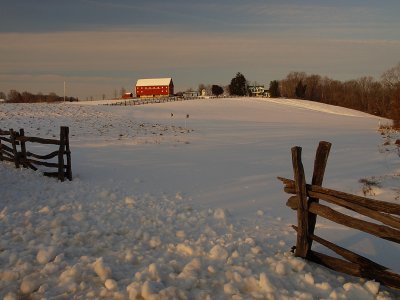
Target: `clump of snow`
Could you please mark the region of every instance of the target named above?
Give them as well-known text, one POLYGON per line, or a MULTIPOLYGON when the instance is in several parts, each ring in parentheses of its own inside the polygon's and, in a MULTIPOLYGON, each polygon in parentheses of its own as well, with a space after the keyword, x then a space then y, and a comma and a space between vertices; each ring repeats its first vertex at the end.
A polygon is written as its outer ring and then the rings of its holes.
POLYGON ((100 278, 101 280, 105 281, 111 277, 111 270, 109 267, 105 266, 103 262, 103 258, 98 258, 93 264, 93 268, 95 272, 100 278))
POLYGON ((181 239, 185 238, 186 235, 184 231, 182 230, 178 230, 176 233, 176 237, 181 238, 181 239))
POLYGON ((221 208, 217 208, 217 210, 216 208, 213 215, 215 219, 222 220, 226 220, 226 219, 228 215, 228 214, 226 210, 221 208))
POLYGON ((367 290, 361 286, 353 284, 354 283, 345 283, 343 286, 344 289, 347 293, 350 298, 351 296, 351 299, 360 300, 370 300, 374 299, 374 295, 373 295, 367 290))
POLYGON ((39 289, 40 285, 40 280, 39 282, 38 274, 30 274, 32 275, 25 276, 22 280, 20 287, 21 292, 24 294, 30 294, 34 292, 39 289))
POLYGON ((56 254, 56 249, 53 247, 49 247, 46 249, 40 249, 37 254, 36 258, 39 263, 42 264, 46 264, 50 261, 55 258, 56 254))
POLYGON ((209 257, 212 259, 221 260, 226 260, 229 254, 228 253, 226 250, 226 249, 219 245, 215 245, 210 251, 209 253, 209 257))
POLYGON ((127 204, 129 206, 133 206, 136 202, 136 201, 133 197, 127 196, 126 196, 124 200, 125 204, 127 204))
POLYGON ((176 248, 177 252, 183 255, 185 255, 189 256, 193 255, 194 251, 192 247, 188 245, 181 243, 176 246, 176 248))
POLYGON ((112 279, 107 279, 104 284, 107 289, 110 290, 116 290, 118 286, 116 281, 112 279))
POLYGON ((284 262, 278 262, 275 267, 275 272, 279 275, 283 276, 286 275, 286 266, 284 262))
POLYGON ((377 295, 379 291, 380 285, 380 283, 379 282, 371 281, 367 281, 364 285, 367 290, 374 295, 377 295))

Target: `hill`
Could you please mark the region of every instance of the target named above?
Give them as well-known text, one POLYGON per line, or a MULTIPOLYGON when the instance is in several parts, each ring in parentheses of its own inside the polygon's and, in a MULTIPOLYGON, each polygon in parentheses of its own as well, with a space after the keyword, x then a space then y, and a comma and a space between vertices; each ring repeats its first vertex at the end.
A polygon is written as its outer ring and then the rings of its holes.
MULTIPOLYGON (((139 295, 145 299, 309 299, 392 299, 400 295, 379 285, 336 273, 292 256, 290 249, 295 243, 295 234, 289 226, 297 221, 294 213, 284 205, 287 199, 276 176, 292 177, 290 148, 295 145, 302 146, 306 173, 310 177, 316 147, 320 140, 331 141, 333 145, 324 182, 326 186, 362 195, 363 186, 358 180, 373 177, 380 183, 370 190, 384 200, 397 201, 399 160, 393 142, 383 146, 389 137, 378 134, 378 125, 386 120, 352 110, 302 100, 236 98, 189 101, 126 107, 94 106, 79 104, 2 104, 0 114, 0 128, 24 128, 27 135, 46 137, 57 135, 60 125, 70 126, 73 173, 74 181, 60 183, 29 170, 17 170, 7 163, 0 164, 1 219, 0 259, 1 267, 0 296, 14 298, 24 294, 34 298, 85 298, 132 299, 139 295)), ((316 230, 338 243, 399 271, 398 246, 375 240, 332 224, 321 222, 316 230)))

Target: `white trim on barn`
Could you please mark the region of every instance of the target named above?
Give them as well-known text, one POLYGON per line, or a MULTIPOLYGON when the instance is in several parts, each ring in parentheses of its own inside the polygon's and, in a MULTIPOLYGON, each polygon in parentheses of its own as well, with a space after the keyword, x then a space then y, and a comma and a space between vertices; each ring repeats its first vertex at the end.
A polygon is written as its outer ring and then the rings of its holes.
POLYGON ((172 80, 172 78, 154 78, 150 79, 139 79, 137 82, 136 86, 145 86, 143 87, 150 86, 169 86, 172 80))

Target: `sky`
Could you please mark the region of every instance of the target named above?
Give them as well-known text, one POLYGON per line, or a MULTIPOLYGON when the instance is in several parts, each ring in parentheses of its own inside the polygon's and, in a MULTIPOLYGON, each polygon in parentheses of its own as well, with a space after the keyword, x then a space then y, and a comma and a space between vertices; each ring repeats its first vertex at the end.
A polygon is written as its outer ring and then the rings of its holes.
POLYGON ((379 79, 382 73, 400 62, 400 0, 373 1, 369 0, 328 0, 324 1, 310 0, 299 1, 263 0, 201 0, 140 1, 134 0, 20 0, 16 1, 0 0, 0 91, 7 93, 12 90, 47 93, 54 92, 62 96, 65 81, 67 96, 98 99, 104 96, 110 98, 123 87, 128 91, 133 91, 136 81, 141 78, 173 77, 176 92, 191 88, 196 89, 200 83, 227 85, 237 72, 243 73, 249 82, 268 85, 270 81, 282 79, 291 71, 302 71, 341 80, 346 80, 369 76, 379 79))

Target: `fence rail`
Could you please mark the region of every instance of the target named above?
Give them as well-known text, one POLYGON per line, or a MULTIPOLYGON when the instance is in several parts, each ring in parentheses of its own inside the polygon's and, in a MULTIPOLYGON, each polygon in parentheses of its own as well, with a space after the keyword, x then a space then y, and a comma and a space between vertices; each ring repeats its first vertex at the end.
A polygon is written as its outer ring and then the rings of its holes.
POLYGON ((315 262, 337 271, 351 275, 376 280, 388 286, 400 289, 400 275, 387 268, 351 251, 337 245, 314 234, 317 215, 336 223, 400 244, 400 205, 350 194, 322 187, 322 183, 331 146, 329 142, 320 142, 315 159, 313 176, 311 185, 306 183, 303 165, 301 159, 301 147, 292 147, 292 160, 294 175, 294 180, 278 177, 283 183, 285 192, 296 195, 289 198, 286 205, 297 211, 297 226, 292 226, 297 233, 297 237, 295 249, 295 255, 315 262), (374 222, 358 219, 337 211, 327 205, 321 204, 320 200, 348 209, 373 220, 374 222), (337 258, 311 250, 313 241, 325 246, 343 258, 337 258))
POLYGON ((16 168, 22 167, 38 170, 37 166, 43 166, 49 168, 57 168, 57 172, 43 172, 44 176, 56 177, 63 182, 66 178, 72 181, 71 153, 69 143, 69 128, 62 126, 60 129, 60 136, 59 140, 36 137, 25 136, 24 129, 20 129, 18 133, 12 129, 5 131, 0 129, 0 161, 6 161, 13 162, 16 168), (52 152, 46 155, 40 155, 27 151, 27 143, 35 143, 47 145, 54 145, 58 146, 58 150, 52 152), (50 162, 46 161, 56 158, 57 156, 57 162, 50 162))

